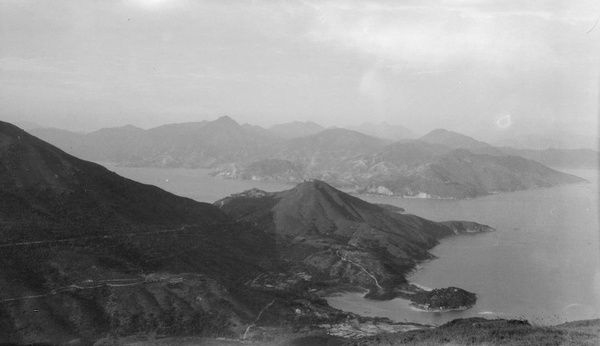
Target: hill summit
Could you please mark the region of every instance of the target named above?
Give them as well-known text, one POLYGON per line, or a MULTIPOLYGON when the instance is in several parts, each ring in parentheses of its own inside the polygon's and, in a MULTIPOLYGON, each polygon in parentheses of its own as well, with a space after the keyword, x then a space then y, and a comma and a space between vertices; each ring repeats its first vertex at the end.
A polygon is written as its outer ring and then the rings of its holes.
POLYGON ((389 287, 406 282, 404 275, 413 268, 418 262, 432 257, 427 250, 436 245, 441 238, 459 233, 488 231, 493 230, 488 226, 463 221, 443 222, 433 222, 414 215, 400 214, 378 205, 372 204, 336 189, 321 180, 306 181, 287 191, 271 193, 253 190, 227 197, 213 204, 236 220, 254 224, 275 236, 282 257, 318 277, 333 279, 366 287, 389 287))

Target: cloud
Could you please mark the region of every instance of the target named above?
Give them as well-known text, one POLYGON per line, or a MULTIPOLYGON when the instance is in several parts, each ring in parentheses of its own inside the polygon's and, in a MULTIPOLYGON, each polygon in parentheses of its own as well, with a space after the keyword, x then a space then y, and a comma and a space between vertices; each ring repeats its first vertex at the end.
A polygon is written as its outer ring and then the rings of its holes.
POLYGON ((380 67, 375 66, 370 68, 362 75, 359 86, 359 91, 364 95, 368 97, 377 107, 381 108, 385 100, 386 89, 386 85, 381 75, 380 67))
POLYGON ((585 19, 588 24, 591 17, 582 17, 582 12, 555 13, 547 6, 537 10, 524 6, 501 9, 491 6, 487 1, 467 1, 465 6, 449 6, 447 0, 423 6, 415 4, 401 5, 383 2, 368 2, 357 5, 333 3, 313 4, 315 20, 309 36, 314 41, 326 44, 333 44, 356 52, 365 58, 398 66, 403 69, 424 70, 471 66, 482 68, 503 69, 507 66, 537 64, 541 60, 548 64, 556 59, 556 47, 567 33, 557 31, 567 24, 567 20, 585 19))
POLYGON ((149 10, 153 11, 169 9, 179 7, 183 5, 183 0, 125 0, 125 3, 130 6, 141 8, 145 10, 149 10))

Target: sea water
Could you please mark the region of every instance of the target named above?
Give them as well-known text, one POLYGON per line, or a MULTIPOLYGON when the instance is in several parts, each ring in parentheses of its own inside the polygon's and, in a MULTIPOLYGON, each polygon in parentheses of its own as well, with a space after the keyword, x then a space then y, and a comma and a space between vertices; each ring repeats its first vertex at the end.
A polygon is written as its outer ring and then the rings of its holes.
POLYGON ((154 185, 177 195, 187 197, 201 202, 212 203, 229 195, 242 192, 253 188, 257 188, 269 192, 281 191, 293 188, 295 185, 272 182, 245 180, 238 180, 218 178, 213 177, 210 169, 158 168, 132 167, 121 167, 105 163, 100 163, 110 170, 122 176, 142 183, 154 185))
MULTIPOLYGON (((364 299, 361 293, 344 293, 327 299, 333 307, 366 315, 388 317, 397 321, 411 321, 423 323, 440 324, 456 318, 476 316, 485 317, 524 318, 539 324, 556 324, 567 321, 600 317, 600 265, 598 172, 594 170, 567 171, 590 180, 590 184, 579 184, 498 194, 466 200, 406 199, 387 197, 360 196, 367 201, 392 204, 406 209, 406 212, 437 221, 452 220, 469 220, 489 225, 497 230, 492 233, 457 236, 442 240, 440 245, 431 250, 437 259, 424 263, 409 277, 410 281, 431 288, 456 286, 477 294, 478 302, 471 310, 450 312, 425 312, 413 310, 407 301, 399 299, 383 302, 364 299)), ((268 191, 280 191, 293 187, 285 184, 255 181, 228 180, 210 177, 209 171, 200 169, 171 169, 129 168, 106 166, 119 174, 137 181, 156 185, 170 192, 204 202, 213 202, 228 195, 255 187, 268 191)))
POLYGON ((338 308, 358 312, 385 316, 398 321, 407 320, 425 323, 440 324, 456 318, 479 316, 480 317, 523 318, 542 325, 550 325, 568 321, 600 317, 600 265, 598 172, 594 170, 568 171, 589 180, 590 184, 579 184, 492 195, 468 200, 425 200, 364 197, 371 202, 388 203, 405 208, 407 212, 433 220, 469 220, 493 226, 497 232, 483 234, 449 237, 431 251, 438 259, 424 263, 409 277, 410 281, 431 288, 454 286, 476 293, 478 298, 477 303, 471 310, 441 313, 413 311, 406 301, 399 299, 384 303, 366 300, 358 293, 349 293, 328 299, 331 305, 338 308))

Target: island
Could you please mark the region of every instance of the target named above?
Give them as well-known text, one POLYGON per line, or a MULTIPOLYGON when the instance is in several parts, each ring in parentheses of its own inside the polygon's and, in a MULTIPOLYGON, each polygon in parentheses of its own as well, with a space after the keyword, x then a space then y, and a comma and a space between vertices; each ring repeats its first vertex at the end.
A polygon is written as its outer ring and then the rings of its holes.
POLYGON ((457 311, 466 310, 475 305, 477 299, 476 294, 456 287, 446 287, 448 288, 434 289, 430 291, 423 290, 411 296, 412 305, 411 306, 421 310, 436 312, 457 311))

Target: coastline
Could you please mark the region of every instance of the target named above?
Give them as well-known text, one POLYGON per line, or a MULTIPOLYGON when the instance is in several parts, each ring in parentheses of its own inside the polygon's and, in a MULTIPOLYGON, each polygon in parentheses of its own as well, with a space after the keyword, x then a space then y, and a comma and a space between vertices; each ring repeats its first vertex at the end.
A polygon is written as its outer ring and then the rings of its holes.
POLYGON ((438 313, 443 313, 457 311, 464 311, 468 310, 474 306, 462 306, 458 308, 444 309, 433 309, 425 307, 419 304, 413 303, 411 303, 410 306, 413 311, 423 312, 438 313))

